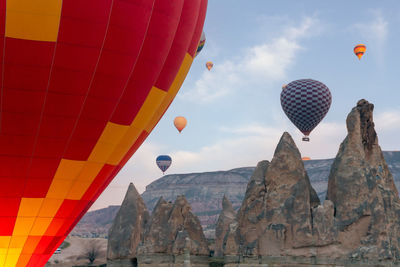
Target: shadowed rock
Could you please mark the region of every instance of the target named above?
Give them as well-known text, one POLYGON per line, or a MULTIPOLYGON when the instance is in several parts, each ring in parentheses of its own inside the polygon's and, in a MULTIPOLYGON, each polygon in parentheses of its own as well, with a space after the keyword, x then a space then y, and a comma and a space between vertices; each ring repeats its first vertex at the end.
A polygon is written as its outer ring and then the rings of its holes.
POLYGON ((192 214, 190 206, 184 196, 178 196, 174 204, 167 202, 161 197, 155 207, 145 234, 144 244, 139 247, 139 254, 165 253, 168 254, 183 254, 185 247, 185 241, 188 237, 190 241, 190 254, 197 255, 208 255, 209 253, 207 242, 203 233, 201 225, 197 217, 192 214))
POLYGON ((236 221, 236 213, 233 208, 231 203, 228 198, 224 195, 222 202, 222 211, 218 218, 215 235, 216 235, 215 240, 215 256, 223 256, 224 248, 224 240, 227 233, 228 233, 230 224, 236 221))
POLYGON ((143 200, 133 184, 130 182, 127 192, 120 208, 109 231, 108 240, 107 258, 110 260, 118 259, 133 258, 136 256, 136 250, 139 243, 143 241, 143 237, 145 225, 149 219, 149 214, 143 200))
POLYGON ((339 231, 348 233, 339 238, 343 247, 347 248, 351 257, 356 258, 374 258, 385 259, 400 258, 399 251, 399 224, 400 206, 398 194, 392 176, 384 159, 374 127, 373 116, 374 105, 363 99, 357 103, 348 116, 346 121, 348 134, 342 143, 332 166, 329 178, 327 198, 333 202, 335 210, 335 218, 339 231), (349 244, 348 240, 354 240, 349 244))

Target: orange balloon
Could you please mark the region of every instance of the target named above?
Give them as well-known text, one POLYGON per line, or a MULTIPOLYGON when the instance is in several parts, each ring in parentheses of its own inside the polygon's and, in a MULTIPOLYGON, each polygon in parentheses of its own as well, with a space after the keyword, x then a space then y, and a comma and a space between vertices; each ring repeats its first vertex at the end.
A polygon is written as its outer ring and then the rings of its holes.
POLYGON ((178 130, 180 133, 186 126, 187 122, 186 118, 182 116, 179 116, 174 119, 174 124, 175 126, 178 130))
POLYGON ((359 61, 364 54, 366 50, 366 46, 363 44, 359 44, 354 47, 354 51, 355 55, 359 58, 359 61))
POLYGON ((309 157, 302 157, 303 162, 304 161, 311 160, 311 158, 309 157))
POLYGON ((206 62, 206 66, 209 71, 210 71, 213 66, 213 64, 210 60, 209 62, 206 62))

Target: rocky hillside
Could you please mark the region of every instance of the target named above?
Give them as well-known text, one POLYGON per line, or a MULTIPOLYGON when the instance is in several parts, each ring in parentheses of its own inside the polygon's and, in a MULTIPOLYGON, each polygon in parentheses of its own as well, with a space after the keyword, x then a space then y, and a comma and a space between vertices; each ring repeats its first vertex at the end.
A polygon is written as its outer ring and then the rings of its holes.
MULTIPOLYGON (((234 169, 227 171, 222 171, 199 173, 165 175, 147 186, 145 191, 142 195, 148 209, 151 211, 161 196, 167 201, 174 201, 178 195, 185 195, 194 212, 199 218, 207 236, 211 235, 208 230, 214 230, 217 219, 221 209, 221 200, 225 194, 231 202, 234 209, 237 210, 241 205, 246 189, 247 183, 256 167, 244 167, 234 169)), ((92 237, 101 236, 106 236, 108 230, 118 210, 119 206, 110 206, 110 207, 90 212, 86 214, 73 230, 71 234, 75 235, 92 237)), ((305 161, 304 164, 312 185, 321 201, 325 199, 327 188, 329 174, 333 159, 326 159, 322 160, 313 160, 305 161)), ((400 188, 400 151, 387 151, 383 153, 390 170, 394 177, 396 186, 400 188)))

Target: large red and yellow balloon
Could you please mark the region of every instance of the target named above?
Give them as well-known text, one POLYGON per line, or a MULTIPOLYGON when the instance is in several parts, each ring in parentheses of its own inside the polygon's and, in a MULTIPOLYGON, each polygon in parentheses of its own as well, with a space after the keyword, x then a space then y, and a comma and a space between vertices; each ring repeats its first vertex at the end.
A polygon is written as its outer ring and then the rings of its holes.
POLYGON ((179 89, 191 65, 201 36, 207 4, 206 0, 166 0, 0 0, 0 45, 1 67, 0 132, 0 266, 43 266, 54 251, 99 195, 146 138, 164 113, 179 89))

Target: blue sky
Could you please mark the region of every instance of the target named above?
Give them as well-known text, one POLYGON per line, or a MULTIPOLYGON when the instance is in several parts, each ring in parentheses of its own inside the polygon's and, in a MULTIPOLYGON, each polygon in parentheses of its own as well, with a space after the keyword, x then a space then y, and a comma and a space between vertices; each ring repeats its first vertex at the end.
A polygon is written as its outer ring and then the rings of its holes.
POLYGON ((247 166, 255 166, 259 160, 271 159, 276 145, 283 132, 287 131, 291 134, 303 155, 314 159, 334 157, 346 133, 345 122, 346 116, 359 99, 364 98, 375 104, 374 118, 381 147, 385 150, 400 150, 400 144, 397 136, 400 129, 400 87, 397 83, 400 74, 398 49, 400 45, 400 2, 396 0, 374 1, 329 1, 277 1, 255 0, 248 1, 210 0, 204 27, 206 35, 206 45, 197 57, 179 93, 164 116, 148 138, 93 206, 91 210, 121 203, 129 183, 133 182, 139 191, 143 192, 146 185, 163 176, 154 161, 158 154, 169 154, 173 161, 166 174, 224 170, 247 166), (302 134, 293 126, 282 111, 279 98, 282 85, 301 78, 310 78, 321 81, 330 88, 332 95, 332 105, 326 117, 310 135, 311 142, 305 143, 301 141, 302 134), (180 135, 173 125, 175 116, 185 116, 189 122, 180 135), (361 61, 353 54, 353 47, 360 42, 367 46, 367 51, 361 61), (214 68, 209 72, 205 67, 206 61, 214 61, 214 68))

